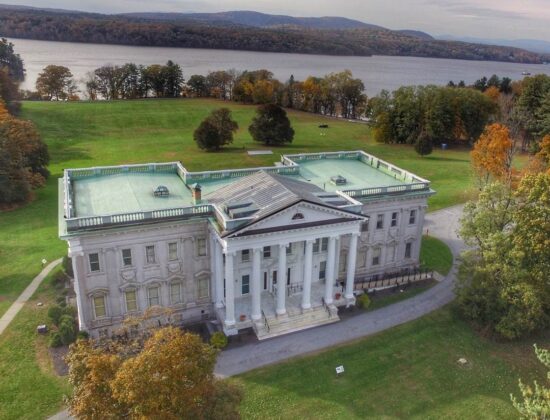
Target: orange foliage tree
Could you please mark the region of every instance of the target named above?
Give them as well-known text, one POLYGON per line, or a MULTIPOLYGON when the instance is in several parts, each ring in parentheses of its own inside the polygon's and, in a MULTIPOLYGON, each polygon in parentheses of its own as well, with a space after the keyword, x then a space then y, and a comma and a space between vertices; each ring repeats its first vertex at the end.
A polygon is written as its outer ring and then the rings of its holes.
POLYGON ((135 339, 109 340, 97 343, 87 340, 80 340, 71 347, 67 360, 69 364, 69 381, 74 387, 74 392, 67 401, 71 414, 80 419, 109 419, 113 418, 146 419, 234 419, 239 418, 237 407, 242 397, 240 389, 232 385, 216 379, 213 374, 217 351, 194 334, 182 332, 179 328, 168 326, 157 330, 142 343, 142 336, 135 339))
POLYGON ((472 164, 475 171, 481 184, 485 185, 493 179, 503 181, 510 181, 512 177, 512 162, 514 150, 513 140, 510 137, 509 129, 503 125, 496 123, 486 127, 484 131, 475 144, 471 154, 472 164))

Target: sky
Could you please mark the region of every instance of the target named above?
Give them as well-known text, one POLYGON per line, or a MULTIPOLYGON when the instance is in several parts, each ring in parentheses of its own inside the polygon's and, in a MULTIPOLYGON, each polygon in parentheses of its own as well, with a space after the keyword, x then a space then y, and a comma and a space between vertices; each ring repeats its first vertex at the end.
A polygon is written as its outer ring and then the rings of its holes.
POLYGON ((210 0, 115 0, 4 0, 6 3, 39 7, 60 8, 105 13, 138 12, 150 11, 173 12, 213 12, 235 10, 252 10, 261 12, 297 16, 342 16, 395 29, 415 29, 424 31, 434 35, 446 35, 463 36, 493 39, 537 39, 550 41, 550 0, 370 0, 210 0))

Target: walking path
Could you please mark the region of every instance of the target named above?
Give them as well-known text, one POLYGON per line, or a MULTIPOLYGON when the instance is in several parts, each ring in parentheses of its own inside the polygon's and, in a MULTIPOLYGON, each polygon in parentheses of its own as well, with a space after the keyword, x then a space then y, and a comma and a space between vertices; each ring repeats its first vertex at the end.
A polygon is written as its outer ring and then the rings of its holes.
MULTIPOLYGON (((241 346, 221 352, 214 371, 220 377, 233 376, 263 366, 280 362, 293 357, 314 352, 368 336, 418 318, 440 308, 454 299, 454 283, 457 266, 457 258, 464 247, 462 240, 456 234, 464 206, 460 205, 426 214, 424 228, 428 230, 429 235, 436 237, 448 245, 454 257, 454 264, 450 272, 441 282, 419 295, 371 312, 348 318, 336 323, 241 346)), ((72 419, 65 409, 48 420, 65 420, 72 419)))
POLYGON ((463 242, 456 234, 463 207, 460 205, 426 214, 424 228, 433 236, 445 242, 451 250, 455 261, 449 274, 439 283, 425 292, 416 296, 377 310, 345 319, 339 322, 259 342, 255 342, 221 352, 218 357, 215 373, 221 377, 233 376, 263 366, 279 362, 296 356, 314 352, 371 335, 418 318, 453 301, 457 258, 464 246, 463 242))
POLYGON ((62 262, 62 259, 58 259, 48 264, 33 280, 21 294, 17 299, 8 309, 0 319, 0 335, 1 335, 24 305, 31 297, 48 274, 58 265, 62 262))

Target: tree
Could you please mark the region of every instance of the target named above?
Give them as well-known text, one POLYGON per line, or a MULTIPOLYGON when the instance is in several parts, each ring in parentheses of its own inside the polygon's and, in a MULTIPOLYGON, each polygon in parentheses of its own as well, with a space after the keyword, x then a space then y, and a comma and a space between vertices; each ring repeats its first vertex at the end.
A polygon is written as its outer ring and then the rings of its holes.
POLYGON ((545 328, 550 324, 550 291, 547 285, 547 274, 550 268, 550 174, 545 173, 524 176, 516 190, 503 183, 491 183, 484 187, 476 202, 467 203, 461 222, 460 234, 471 248, 463 253, 457 289, 457 304, 462 315, 484 329, 509 339, 514 339, 545 328))
POLYGON ((254 140, 269 145, 277 146, 292 142, 294 135, 294 131, 287 116, 286 111, 278 105, 272 104, 259 106, 256 112, 256 116, 253 118, 252 123, 249 127, 249 131, 254 140))
POLYGON ((40 95, 48 100, 53 100, 67 99, 76 92, 76 84, 70 69, 64 66, 52 65, 47 65, 38 76, 36 83, 36 88, 40 95))
POLYGON ((415 146, 415 150, 420 156, 424 157, 422 156, 428 155, 432 153, 433 149, 432 139, 426 134, 428 133, 423 132, 419 137, 416 142, 414 148, 415 146))
POLYGON ((166 327, 154 331, 148 336, 135 339, 108 340, 97 345, 88 340, 79 340, 71 347, 67 359, 69 366, 69 381, 74 388, 73 394, 68 400, 69 412, 79 418, 126 418, 135 419, 158 418, 174 419, 211 418, 238 419, 237 407, 242 397, 240 389, 216 380, 213 374, 217 351, 194 334, 186 333, 175 327, 166 327))
POLYGON ((181 68, 179 65, 170 60, 169 59, 164 67, 163 66, 162 72, 164 80, 164 97, 179 97, 183 86, 184 80, 181 68))
POLYGON ((492 179, 503 181, 510 181, 512 172, 513 145, 508 128, 500 124, 496 123, 487 127, 475 144, 471 154, 473 167, 480 181, 481 185, 485 185, 492 179))
POLYGON ((205 76, 199 75, 193 75, 187 80, 187 85, 195 97, 204 97, 208 96, 208 87, 207 82, 205 76))
POLYGON ((20 108, 20 104, 18 101, 20 98, 18 83, 9 75, 9 70, 5 67, 0 69, 0 100, 3 101, 7 110, 10 114, 14 115, 18 114, 20 108))
POLYGON ((510 395, 513 405, 520 414, 521 418, 530 419, 545 419, 550 418, 550 351, 546 349, 540 349, 534 345, 536 355, 538 359, 548 370, 546 380, 547 386, 539 385, 535 380, 534 386, 524 385, 520 378, 519 383, 520 391, 524 400, 520 402, 512 395, 510 395))
POLYGON ((22 82, 25 78, 25 71, 22 60, 19 55, 14 52, 14 45, 5 38, 1 38, 0 41, 0 68, 6 68, 10 77, 17 82, 22 82))
POLYGON ((238 130, 238 125, 231 117, 231 111, 225 107, 212 112, 199 126, 194 133, 194 139, 199 148, 210 151, 217 151, 223 146, 233 142, 233 133, 238 130))

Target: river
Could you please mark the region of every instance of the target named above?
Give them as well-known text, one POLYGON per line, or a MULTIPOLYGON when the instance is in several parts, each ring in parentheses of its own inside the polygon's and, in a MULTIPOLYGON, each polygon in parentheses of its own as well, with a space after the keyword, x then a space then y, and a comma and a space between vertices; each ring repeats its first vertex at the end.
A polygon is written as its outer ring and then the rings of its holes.
POLYGON ((352 71, 354 76, 362 79, 365 85, 367 94, 373 96, 383 89, 392 90, 404 85, 445 84, 450 80, 458 81, 464 80, 468 85, 481 77, 496 74, 502 77, 507 76, 514 80, 522 78, 522 72, 550 74, 550 65, 530 65, 499 62, 388 56, 356 57, 253 52, 224 50, 152 47, 71 43, 17 39, 12 39, 16 51, 23 58, 27 74, 23 89, 34 90, 35 81, 40 71, 49 64, 63 65, 69 68, 77 80, 82 80, 87 73, 105 64, 120 65, 129 62, 147 65, 157 63, 162 64, 171 59, 182 67, 185 79, 194 74, 206 74, 210 71, 232 69, 240 70, 269 69, 280 81, 285 81, 292 75, 298 80, 302 80, 309 76, 323 76, 328 73, 348 69, 352 71))

